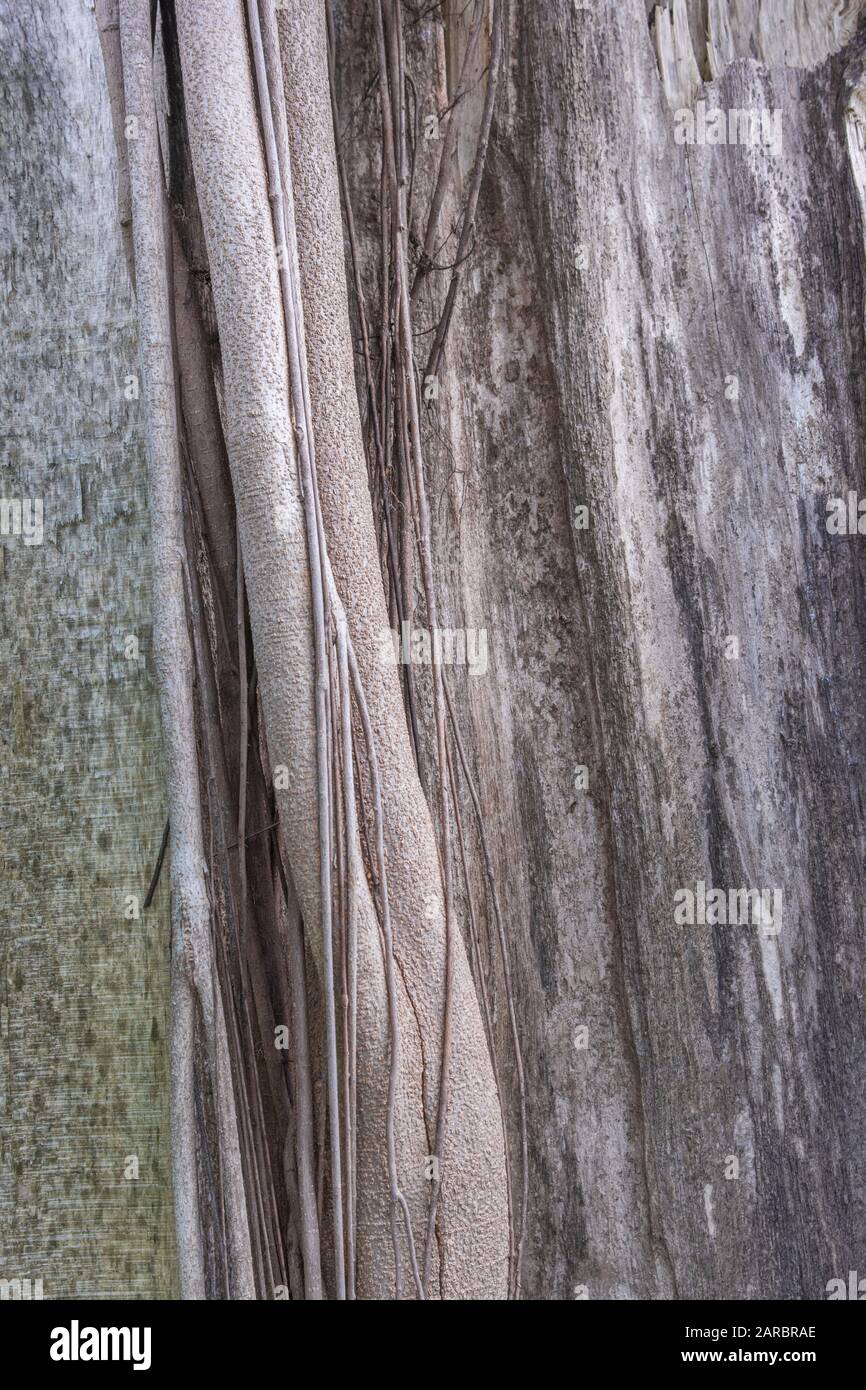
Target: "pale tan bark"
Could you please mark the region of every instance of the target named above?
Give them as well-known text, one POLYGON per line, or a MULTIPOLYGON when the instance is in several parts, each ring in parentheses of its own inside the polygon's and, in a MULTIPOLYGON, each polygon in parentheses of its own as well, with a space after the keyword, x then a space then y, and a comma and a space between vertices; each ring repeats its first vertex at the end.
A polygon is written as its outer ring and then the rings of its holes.
MULTIPOLYGON (((188 983, 200 1012, 216 1108, 220 1150, 220 1179, 224 1199, 233 1290, 238 1298, 255 1297, 250 1237, 223 1005, 217 985, 201 810, 193 686, 193 653, 188 629, 189 577, 186 566, 169 266, 170 237, 158 139, 154 94, 149 0, 120 0, 119 15, 126 116, 134 122, 128 140, 138 320, 149 471, 155 661, 160 691, 171 831, 172 952, 185 965, 188 983)), ((174 1166, 181 1279, 184 1298, 204 1298, 205 1280, 200 1239, 201 1221, 196 1169, 188 1164, 197 1107, 189 1084, 192 1074, 188 1053, 195 1031, 184 992, 172 1037, 174 1166), (189 1132, 183 1143, 177 1142, 183 1124, 189 1132)))
MULTIPOLYGON (((343 597, 377 737, 386 813, 386 842, 395 926, 395 945, 424 1059, 424 1106, 429 1135, 435 1131, 445 979, 445 919, 441 875, 431 817, 415 769, 396 668, 382 661, 383 636, 389 625, 377 555, 352 356, 339 193, 329 92, 324 6, 312 8, 293 0, 278 11, 291 149, 318 472, 323 511, 337 586, 343 597)), ((508 1227, 502 1132, 495 1085, 478 1006, 462 941, 455 939, 453 957, 451 1098, 443 1163, 440 1228, 442 1296, 503 1296, 507 1285, 508 1227)))
MULTIPOLYGON (((320 890, 316 823, 311 612, 301 494, 295 464, 277 262, 241 5, 225 0, 206 19, 184 2, 178 8, 187 117, 217 309, 225 385, 227 441, 235 488, 258 667, 272 761, 289 769, 291 791, 276 796, 306 926, 319 959, 320 890)), ((322 500, 340 587, 354 590, 350 623, 364 683, 371 686, 374 725, 380 733, 388 852, 401 972, 401 1022, 405 1040, 398 1111, 400 1167, 416 1226, 416 1242, 422 1242, 428 1189, 424 1168, 435 1120, 444 981, 444 929, 439 871, 429 815, 414 771, 397 684, 384 687, 377 661, 385 619, 348 348, 344 279, 339 371, 333 415, 345 413, 354 436, 349 485, 367 515, 360 531, 329 514, 333 446, 327 421, 313 414, 326 436, 323 458, 329 476, 322 500)), ((463 958, 455 973, 454 1138, 446 1152, 441 1247, 449 1263, 450 1290, 490 1294, 506 1286, 507 1242, 501 1125, 477 1006, 463 958)), ((387 1009, 378 932, 365 878, 359 900, 359 1267, 362 1293, 387 1293, 391 1283, 390 1216, 382 1147, 388 1048, 387 1009)), ((322 90, 311 113, 310 148, 331 179, 324 235, 339 249, 340 227, 322 19, 314 76, 322 90)), ((305 334, 315 392, 318 366, 336 346, 307 295, 304 312, 314 314, 305 334)))
MULTIPOLYGON (((223 0, 207 18, 191 4, 177 6, 187 113, 201 207, 212 270, 225 382, 227 441, 236 498, 256 654, 272 765, 289 769, 289 790, 276 790, 282 828, 308 934, 321 976, 322 960, 319 861, 315 788, 312 622, 306 541, 288 394, 288 370, 275 245, 268 204, 264 164, 256 126, 252 76, 248 65, 242 5, 223 0)), ((388 1040, 387 1007, 378 932, 368 893, 359 918, 360 973, 366 989, 360 1009, 359 1070, 368 1088, 358 1104, 374 1138, 360 1144, 359 1200, 371 1253, 367 1261, 373 1288, 388 1294, 393 1263, 383 1145, 388 1040)), ((411 1140, 419 1201, 424 1190, 422 1171, 424 1143, 420 1132, 411 1140)), ((420 1058, 408 1053, 404 1073, 411 1088, 421 1073, 420 1058)), ((403 1105, 405 1116, 418 1115, 418 1106, 403 1105)))

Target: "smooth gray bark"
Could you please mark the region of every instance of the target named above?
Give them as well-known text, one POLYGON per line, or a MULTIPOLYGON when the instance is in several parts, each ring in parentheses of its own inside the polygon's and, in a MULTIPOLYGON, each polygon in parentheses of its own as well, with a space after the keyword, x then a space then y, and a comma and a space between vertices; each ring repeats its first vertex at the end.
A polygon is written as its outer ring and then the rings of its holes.
MULTIPOLYGON (((444 623, 487 630, 491 656, 486 677, 454 672, 452 686, 478 781, 512 948, 527 1079, 531 1181, 525 1292, 535 1298, 822 1297, 828 1280, 856 1267, 864 1238, 863 833, 863 539, 826 533, 826 499, 863 486, 863 232, 842 122, 856 42, 834 57, 805 45, 791 56, 819 64, 810 72, 737 60, 700 93, 709 106, 781 108, 782 151, 677 146, 644 4, 586 5, 511 3, 505 87, 497 112, 472 258, 465 268, 437 403, 427 417, 444 623), (782 933, 674 924, 675 892, 706 885, 783 891, 782 933), (725 659, 727 636, 739 637, 739 660, 725 659), (739 1179, 725 1180, 729 1154, 739 1159, 739 1179)), ((373 75, 362 14, 340 6, 340 106, 368 287, 376 285, 379 222, 369 194, 376 122, 360 99, 373 75)), ((452 23, 461 6, 447 5, 444 35, 431 14, 412 31, 408 56, 422 123, 454 72, 452 23)), ((513 1054, 488 906, 497 1055, 514 1132, 513 1054)), ((419 242, 439 145, 419 143, 412 231, 419 242)), ((436 321, 436 276, 415 315, 421 327, 436 321)), ((473 841, 473 895, 485 900, 478 841, 473 841)))
POLYGON ((168 899, 162 887, 149 913, 141 910, 165 820, 165 792, 150 624, 150 566, 140 399, 129 398, 139 378, 135 317, 117 219, 112 133, 94 16, 79 0, 57 0, 52 4, 0 4, 3 98, 0 102, 0 397, 2 401, 0 496, 43 500, 44 543, 28 546, 18 534, 0 540, 3 609, 0 648, 2 703, 3 867, 0 896, 0 1279, 42 1279, 44 1297, 170 1297, 176 1293, 169 1156, 168 1069, 168 899))

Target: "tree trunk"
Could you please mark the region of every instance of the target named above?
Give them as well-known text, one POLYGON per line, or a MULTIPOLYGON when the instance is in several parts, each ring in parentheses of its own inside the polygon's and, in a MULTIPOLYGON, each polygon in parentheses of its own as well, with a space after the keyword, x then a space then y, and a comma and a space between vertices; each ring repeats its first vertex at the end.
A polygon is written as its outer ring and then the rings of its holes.
POLYGON ((93 15, 76 0, 53 6, 0 4, 5 99, 0 107, 0 161, 3 165, 0 231, 3 434, 2 498, 42 500, 43 541, 29 545, 26 530, 4 534, 0 551, 4 595, 0 659, 3 706, 4 779, 0 1033, 0 1279, 41 1281, 44 1298, 171 1297, 177 1293, 171 1211, 168 1093, 168 899, 162 888, 148 911, 142 908, 164 829, 165 795, 151 633, 147 511, 134 307, 117 222, 110 115, 93 15))
MULTIPOLYGON (((866 32, 859 4, 512 0, 306 4, 306 0, 161 0, 151 41, 147 2, 122 0, 121 51, 105 44, 121 170, 121 225, 132 218, 150 467, 168 464, 181 501, 150 518, 186 588, 173 633, 191 660, 182 749, 167 740, 171 797, 199 821, 203 953, 189 961, 175 915, 173 1088, 181 1241, 185 1296, 817 1299, 861 1260, 866 1227, 866 1038, 863 1031, 864 571, 856 509, 864 478, 866 32), (146 149, 124 135, 156 98, 146 149), (423 640, 447 632, 457 644, 438 665, 423 640), (245 1252, 231 1242, 231 1193, 249 1236, 245 1252), (220 1039, 207 1025, 208 999, 225 1019, 220 1039)), ((70 59, 55 58, 36 17, 8 19, 15 81, 55 92, 5 135, 23 143, 26 193, 0 221, 16 246, 39 220, 41 243, 13 257, 11 477, 47 500, 45 546, 3 540, 16 623, 8 635, 14 871, 3 1035, 15 1091, 0 1207, 7 1215, 28 1181, 62 1216, 11 1227, 14 1273, 49 1276, 58 1293, 113 1287, 152 1296, 171 1286, 164 1149, 147 1217, 160 1258, 83 1277, 65 1255, 68 1228, 90 1229, 99 1189, 101 1239, 119 1242, 132 1184, 101 1190, 106 1144, 76 1127, 97 1083, 69 1051, 99 1064, 127 1108, 156 1091, 164 1130, 166 947, 108 912, 118 877, 144 882, 161 830, 154 693, 109 632, 141 631, 147 564, 121 542, 144 527, 139 421, 116 387, 133 342, 118 233, 105 234, 110 180, 86 156, 106 151, 106 105, 89 151, 77 128, 93 35, 69 3, 70 59), (86 415, 79 368, 59 365, 47 429, 31 334, 56 336, 58 303, 87 345, 86 415), (78 672, 95 605, 111 710, 78 672), (126 1061, 95 1055, 133 980, 126 1061), (82 467, 82 436, 122 449, 111 475, 82 467), (41 614, 61 593, 73 619, 48 649, 41 614), (77 1134, 72 1190, 55 1151, 62 1133, 77 1134), (62 881, 64 924, 77 910, 80 933, 49 933, 62 881), (47 997, 58 1017, 40 1052, 22 1050, 44 1024, 47 997), (131 1042, 158 996, 151 1053, 131 1042), (83 974, 82 940, 103 981, 97 994, 83 974), (69 823, 83 785, 92 826, 69 823), (93 875, 106 904, 92 928, 93 875)), ((175 901, 188 865, 172 810, 175 901)), ((157 1150, 157 1120, 135 1109, 142 1138, 157 1150)))
MULTIPOLYGON (((507 56, 472 257, 461 275, 459 322, 450 338, 428 437, 442 607, 451 625, 488 629, 489 673, 453 681, 460 722, 470 749, 510 939, 528 1098, 530 1197, 524 1290, 532 1298, 822 1298, 827 1280, 856 1266, 864 1235, 864 1082, 862 903, 863 565, 858 538, 827 535, 826 499, 863 488, 863 227, 846 141, 845 108, 861 77, 854 21, 835 35, 835 55, 783 30, 741 12, 724 46, 723 6, 714 5, 717 56, 706 87, 665 93, 644 5, 527 4, 511 4, 507 56), (708 107, 780 109, 781 149, 677 145, 675 110, 701 97, 708 107), (675 924, 675 893, 699 882, 725 889, 780 889, 782 930, 675 924), (727 60, 758 52, 773 66, 727 60)), ((361 98, 375 72, 359 11, 342 6, 340 109, 369 266, 376 264, 378 232, 363 152, 372 139, 361 98)), ((453 94, 455 5, 447 5, 444 34, 432 14, 416 27, 410 53, 420 124, 453 94)), ((513 1130, 519 1107, 501 975, 493 969, 496 1048, 513 1130)), ((422 209, 439 145, 420 143, 414 197, 422 209)), ((473 889, 481 899, 485 884, 476 841, 473 889)), ((497 960, 493 922, 483 954, 497 960)))

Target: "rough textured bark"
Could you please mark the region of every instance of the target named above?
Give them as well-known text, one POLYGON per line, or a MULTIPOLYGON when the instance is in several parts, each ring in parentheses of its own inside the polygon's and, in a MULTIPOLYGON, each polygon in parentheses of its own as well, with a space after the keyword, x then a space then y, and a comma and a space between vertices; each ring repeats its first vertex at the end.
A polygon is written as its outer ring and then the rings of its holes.
MULTIPOLYGON (((455 974, 454 1084, 434 1281, 436 1295, 503 1294, 507 1255, 497 1090, 505 1113, 513 1243, 521 1204, 522 1098, 530 1169, 521 1291, 531 1299, 822 1298, 829 1280, 861 1265, 866 1226, 866 1040, 863 1029, 864 538, 827 532, 827 499, 865 490, 866 40, 860 5, 818 0, 623 0, 615 5, 509 0, 502 75, 469 255, 454 264, 492 54, 492 4, 424 6, 383 0, 383 15, 402 9, 411 164, 407 228, 419 375, 456 271, 455 307, 435 388, 425 395, 422 437, 441 625, 487 632, 487 672, 447 671, 454 713, 452 863, 474 987, 461 952, 455 974), (782 918, 760 925, 679 925, 675 895, 700 883, 725 890, 778 890, 782 918), (776 143, 678 144, 674 133, 698 106, 779 113, 776 143), (445 142, 447 172, 436 237, 427 220, 445 142)), ((255 1000, 256 1024, 232 1052, 246 1062, 283 1018, 292 1021, 292 1056, 271 1067, 263 1155, 286 1152, 272 1208, 288 1239, 292 1297, 304 1292, 303 1262, 316 1263, 317 1222, 290 1251, 299 1208, 311 1216, 311 1149, 327 1199, 314 648, 297 411, 282 322, 280 272, 242 0, 176 1, 182 72, 166 47, 174 281, 183 421, 200 503, 201 608, 196 668, 214 699, 197 717, 209 826, 215 805, 259 828, 279 813, 289 875, 271 842, 224 875, 242 905, 238 980, 255 1000), (234 723, 246 609, 226 614, 236 590, 232 485, 237 501, 257 684, 249 748, 234 723), (256 763, 289 771, 274 800, 256 763), (306 1003, 314 1082, 305 1092, 306 1003)), ((324 7, 290 0, 277 6, 297 247, 322 523, 378 739, 404 1039, 398 1155, 419 1243, 423 1242, 424 1160, 435 1127, 443 986, 443 907, 434 833, 436 756, 430 671, 415 667, 412 685, 380 660, 382 628, 426 613, 405 475, 367 482, 375 432, 367 373, 397 323, 379 324, 387 195, 378 103, 375 4, 334 3, 337 122, 356 239, 343 241, 328 91, 324 7), (389 537, 381 504, 391 484, 397 503, 389 537), (366 364, 354 278, 366 306, 366 364)), ((348 843, 359 938, 358 1294, 393 1292, 385 1150, 387 993, 362 795, 358 858, 348 843)), ((44 697, 17 673, 11 683, 14 736, 22 750, 46 711, 33 761, 12 766, 28 825, 58 824, 33 793, 55 756, 56 648, 39 659, 44 697)), ((72 213, 83 148, 49 121, 26 129, 49 205, 72 213)), ((25 1063, 25 1106, 14 1100, 13 1144, 68 1128, 78 1101, 44 1093, 56 1062, 25 1063)), ((69 510, 49 585, 90 574, 95 541, 72 472, 55 492, 69 510)), ((145 744, 141 708, 122 691, 92 778, 145 744)), ((78 311, 89 244, 65 238, 56 292, 78 311)), ((55 994, 75 952, 48 975, 41 940, 16 927, 15 950, 55 994)), ((7 985, 10 1052, 36 1029, 38 1003, 7 985)), ((13 892, 44 918, 48 898, 32 865, 26 833, 13 892)), ((11 1248, 48 1275, 51 1225, 29 1238, 16 1223, 11 1248)), ((40 603, 33 554, 3 542, 8 575, 40 603)), ((62 821, 63 861, 82 904, 91 867, 62 821)), ((100 583, 121 601, 114 525, 99 536, 100 583)), ((319 1199, 325 1296, 335 1291, 328 1201, 319 1199)), ((125 1272, 130 1292, 167 1287, 166 1263, 125 1272)), ((30 319, 28 281, 15 273, 14 325, 30 319)), ((355 709, 352 731, 362 794, 371 786, 355 709)), ((82 1178, 69 1201, 91 1215, 94 1186, 82 1178)), ((10 18, 16 74, 23 71, 24 26, 10 18)), ((45 466, 21 449, 12 462, 37 480, 45 466)), ((21 206, 0 216, 4 233, 20 239, 21 206)), ((5 1166, 3 1192, 21 1197, 21 1172, 5 1166)), ((32 382, 29 338, 13 378, 32 382)), ((165 961, 146 965, 164 1004, 165 961)), ((40 1147, 37 1189, 57 1180, 40 1147)), ((51 1255, 59 1284, 74 1279, 64 1255, 51 1255)), ((262 1201, 244 1148, 250 1209, 262 1201)), ((60 408, 81 381, 67 366, 60 408)), ((256 1276, 257 1297, 272 1297, 273 1277, 256 1276)), ((109 1246, 123 1210, 108 1206, 109 1246)), ((121 1084, 142 1084, 137 1062, 121 1084)))
MULTIPOLYGON (((286 355, 275 239, 268 212, 264 160, 259 139, 241 6, 228 0, 220 10, 216 44, 211 23, 184 3, 177 5, 187 118, 212 275, 226 393, 227 444, 235 485, 254 639, 272 762, 291 772, 289 788, 276 793, 293 875, 319 970, 323 969, 314 743, 312 620, 302 496, 296 468, 286 355)), ((388 873, 396 915, 404 1048, 398 1115, 401 1170, 417 1221, 416 1242, 424 1238, 425 1166, 433 1126, 443 985, 444 938, 439 873, 430 825, 412 762, 396 680, 388 691, 378 659, 385 616, 368 501, 366 530, 357 541, 351 528, 365 517, 366 476, 360 438, 340 461, 350 500, 334 505, 329 491, 338 461, 320 391, 326 369, 337 367, 336 388, 345 404, 343 428, 359 430, 351 376, 344 288, 335 343, 325 331, 329 306, 308 292, 304 306, 322 498, 338 590, 345 593, 361 672, 375 718, 390 839, 388 873)), ((505 1287, 502 1139, 489 1060, 468 977, 457 964, 455 1001, 458 1110, 438 1252, 442 1288, 491 1296, 505 1287)), ((374 1295, 390 1288, 387 1188, 383 1186, 382 1120, 387 1069, 387 1014, 377 932, 367 891, 361 879, 359 1065, 361 1135, 359 1184, 362 1290, 374 1295)), ((314 43, 310 99, 316 126, 308 125, 294 151, 301 180, 298 191, 299 243, 310 246, 311 228, 304 226, 304 158, 328 176, 329 199, 320 231, 331 251, 331 268, 341 276, 338 205, 323 15, 313 27, 307 14, 293 33, 286 33, 286 67, 303 62, 314 43)))
MULTIPOLYGON (((343 596, 378 739, 383 798, 388 810, 385 831, 400 977, 412 1003, 405 1022, 418 1037, 425 1091, 423 1101, 428 1137, 435 1132, 445 980, 445 917, 433 824, 415 769, 396 668, 382 663, 382 634, 389 627, 380 570, 373 563, 377 550, 353 371, 338 182, 328 78, 325 15, 294 1, 279 11, 306 327, 310 350, 311 394, 322 505, 338 589, 343 596)), ((488 1297, 503 1289, 508 1255, 499 1235, 505 1226, 501 1125, 493 1076, 465 953, 455 941, 452 1014, 454 1035, 450 1071, 455 1092, 450 1108, 448 1144, 444 1156, 440 1253, 443 1291, 488 1297)), ((412 1155, 416 1186, 423 1181, 424 1151, 412 1155)))
MULTIPOLYGON (((782 108, 782 151, 677 146, 644 5, 511 4, 506 89, 497 113, 476 241, 429 431, 443 605, 452 623, 489 629, 490 674, 455 684, 460 721, 468 733, 516 962, 519 1025, 527 1060, 532 1177, 525 1289, 533 1297, 821 1297, 828 1279, 855 1264, 863 1238, 862 831, 862 560, 856 538, 827 536, 825 499, 862 486, 863 259, 861 218, 846 151, 843 72, 857 50, 794 52, 817 67, 797 70, 737 60, 699 92, 710 106, 782 108), (784 926, 777 938, 747 928, 674 926, 674 893, 702 879, 709 885, 781 888, 784 926), (726 636, 739 636, 739 661, 725 660, 726 636), (725 1181, 726 1156, 739 1157, 740 1179, 725 1181), (586 504, 591 524, 583 531, 574 508, 586 504), (736 374, 740 400, 725 396, 736 374), (588 792, 574 779, 587 766, 588 792)), ((372 141, 361 99, 373 69, 362 43, 363 16, 343 5, 341 113, 372 276, 376 253, 364 151, 372 141)), ((437 23, 427 16, 409 49, 421 112, 436 110, 437 23)), ((511 1044, 497 975, 497 1051, 515 1115, 511 1044)), ((417 206, 435 159, 435 142, 415 172, 417 206)))
POLYGON ((94 16, 77 1, 0 6, 4 98, 0 106, 0 312, 3 442, 0 492, 4 498, 42 498, 45 541, 25 547, 21 536, 3 536, 0 551, 3 597, 0 661, 4 786, 0 1027, 0 1279, 42 1279, 44 1297, 168 1297, 176 1295, 169 1159, 168 1068, 168 902, 163 887, 146 915, 141 909, 165 822, 165 790, 151 640, 148 529, 139 399, 128 398, 138 371, 134 310, 117 222, 112 133, 94 16))

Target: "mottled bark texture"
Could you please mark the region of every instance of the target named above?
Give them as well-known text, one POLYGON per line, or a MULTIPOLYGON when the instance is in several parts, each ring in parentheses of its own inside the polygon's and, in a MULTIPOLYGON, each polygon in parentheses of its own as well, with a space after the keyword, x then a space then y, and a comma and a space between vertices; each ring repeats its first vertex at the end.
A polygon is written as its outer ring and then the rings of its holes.
POLYGON ((502 1118, 482 1020, 459 935, 447 930, 443 874, 407 731, 397 672, 380 662, 386 617, 352 365, 324 11, 300 7, 278 33, 274 8, 224 0, 206 13, 183 0, 159 6, 154 28, 144 0, 119 0, 121 73, 110 41, 113 4, 100 6, 108 83, 129 180, 152 507, 155 612, 170 804, 174 982, 173 1129, 181 1285, 185 1297, 317 1296, 318 1223, 326 1237, 325 1272, 330 1295, 497 1297, 509 1286, 509 1237, 502 1118), (298 1036, 297 971, 303 965, 312 1035, 319 1194, 311 1212, 308 1154, 310 1091, 301 1045, 270 1063, 280 1032, 298 1036), (281 65, 289 86, 303 70, 310 87, 308 122, 286 124, 281 65), (310 255, 315 176, 328 180, 318 222, 329 274, 317 280, 310 255), (305 965, 280 932, 292 930, 295 889, 303 917, 305 965), (226 542, 226 515, 235 512, 244 573, 226 542), (254 874, 246 842, 280 826, 261 843, 254 874), (347 432, 342 444, 328 413, 328 392, 347 432), (289 146, 298 173, 297 247, 289 146), (351 786, 360 777, 360 829, 351 786), (246 588, 252 649, 247 653, 246 588))
MULTIPOLYGON (((397 668, 382 662, 382 638, 388 619, 381 574, 375 563, 377 547, 354 378, 328 71, 324 6, 313 17, 302 0, 291 0, 279 13, 310 374, 317 465, 323 512, 337 586, 344 600, 377 739, 386 816, 385 835, 397 959, 411 1006, 404 1025, 416 1039, 427 1134, 434 1135, 441 1057, 441 1022, 445 991, 445 917, 433 824, 414 765, 397 668)), ((444 1296, 481 1296, 501 1291, 508 1253, 501 1235, 507 1225, 502 1168, 502 1131, 495 1086, 465 951, 455 942, 453 965, 451 1097, 443 1172, 442 1212, 439 1237, 444 1296)), ((407 1156, 407 1161, 424 1184, 424 1151, 407 1156)))
MULTIPOLYGON (((531 1181, 524 1291, 535 1298, 822 1297, 828 1279, 863 1262, 866 1083, 863 1019, 863 539, 826 533, 826 498, 864 487, 863 228, 846 146, 845 105, 859 99, 856 26, 816 48, 776 38, 768 68, 744 56, 763 52, 739 15, 717 76, 687 94, 711 107, 780 109, 780 149, 675 144, 676 96, 666 101, 645 4, 584 5, 511 1, 505 87, 497 111, 473 257, 463 272, 461 316, 427 420, 444 623, 489 629, 490 668, 486 678, 453 679, 460 719, 475 767, 515 963, 519 1028, 526 1060, 531 1181), (674 894, 701 881, 725 888, 779 888, 783 896, 782 931, 674 925, 674 894)), ((368 159, 374 118, 361 100, 374 74, 362 9, 340 6, 340 111, 368 282, 375 283, 379 233, 368 159)), ((409 65, 418 94, 419 124, 443 105, 452 4, 409 29, 409 65)), ((512 1050, 489 920, 497 1056, 514 1128, 512 1050)), ((438 155, 436 142, 419 145, 414 204, 422 210, 438 155)), ((703 6, 675 15, 681 33, 704 28, 703 6)), ((478 900, 484 888, 476 847, 471 874, 478 900)))
MULTIPOLYGON (((293 0, 260 5, 271 77, 277 28, 286 125, 275 119, 291 246, 280 247, 242 0, 161 0, 153 74, 167 181, 198 767, 217 995, 224 1005, 256 1298, 334 1296, 334 1175, 328 1138, 311 537, 301 461, 308 443, 286 346, 286 261, 297 273, 320 528, 375 730, 403 1036, 397 1123, 400 1176, 420 1249, 437 1108, 446 973, 431 670, 382 663, 381 628, 429 619, 411 471, 412 391, 400 364, 399 256, 408 256, 424 473, 440 626, 486 633, 488 662, 448 668, 451 856, 457 925, 467 945, 453 956, 453 1066, 430 1296, 502 1296, 522 1238, 522 1295, 536 1299, 815 1298, 862 1263, 866 1236, 866 1033, 864 1029, 864 537, 827 530, 827 501, 865 490, 866 40, 860 5, 824 0, 502 1, 424 3, 334 0, 334 77, 346 237, 339 234, 338 161, 328 111, 325 6, 293 0), (776 892, 773 920, 741 925, 676 921, 676 895, 706 889, 776 892), (457 257, 491 71, 501 74, 470 251, 457 257), (455 272, 454 313, 435 381, 424 370, 455 272), (769 138, 751 138, 736 113, 765 111, 769 138), (382 114, 398 132, 395 188, 382 114), (524 1139, 529 1157, 527 1228, 521 1222, 524 1139), (500 1103, 510 1171, 506 1214, 500 1103), (384 49, 391 104, 378 100, 384 49), (237 574, 236 521, 250 601, 237 574)), ((5 539, 7 689, 12 877, 1 1034, 9 1056, 1 1200, 18 1275, 52 1275, 60 1291, 169 1289, 165 1160, 136 1198, 102 1177, 120 1123, 95 1088, 104 1080, 153 1140, 166 1100, 139 1038, 153 998, 157 1054, 164 1049, 165 941, 112 917, 121 857, 138 883, 160 834, 154 695, 137 671, 134 695, 111 632, 139 629, 147 579, 136 418, 116 394, 118 338, 133 355, 119 234, 108 235, 107 104, 84 77, 96 49, 69 0, 69 62, 35 13, 3 10, 24 119, 4 113, 30 192, 0 213, 12 250, 9 458, 15 483, 54 497, 41 550, 5 539), (119 1254, 145 1190, 155 1260, 119 1254), (81 645, 99 653, 100 692, 82 674, 81 645), (61 602, 64 623, 49 646, 44 618, 61 602), (80 1120, 98 1104, 106 1142, 80 1120), (81 134, 85 101, 102 114, 81 134)), ((345 719, 346 646, 327 673, 336 809, 346 762, 357 759, 358 823, 334 810, 335 952, 349 1293, 388 1298, 395 1291, 385 1134, 390 1041, 371 767, 357 701, 345 719), (357 1073, 351 1045, 352 920, 357 934, 357 1073)), ((183 1075, 201 1101, 192 1132, 207 1297, 242 1296, 224 1225, 225 1152, 201 1019, 180 1013, 183 1075)), ((399 1245, 403 1296, 415 1292, 405 1244, 399 1245)))
POLYGON ((94 15, 78 0, 0 5, 0 268, 0 436, 0 497, 43 501, 44 541, 28 546, 14 531, 0 538, 3 814, 0 932, 0 1280, 42 1280, 43 1297, 175 1297, 168 1111, 168 894, 161 888, 149 912, 141 910, 165 820, 165 791, 151 636, 150 567, 134 309, 117 221, 112 130, 94 15))

